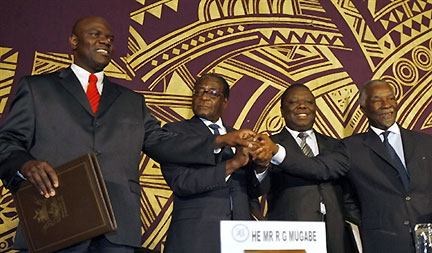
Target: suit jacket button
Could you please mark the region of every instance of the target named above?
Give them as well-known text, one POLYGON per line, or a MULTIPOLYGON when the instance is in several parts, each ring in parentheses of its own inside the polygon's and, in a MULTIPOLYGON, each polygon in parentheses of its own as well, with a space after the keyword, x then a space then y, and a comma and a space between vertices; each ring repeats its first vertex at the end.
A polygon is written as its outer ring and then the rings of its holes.
POLYGON ((97 156, 101 154, 101 152, 102 151, 98 150, 96 151, 95 152, 95 153, 97 156))
POLYGON ((409 197, 408 195, 405 199, 408 201, 412 200, 411 199, 410 195, 409 197))
POLYGON ((404 225, 409 225, 409 221, 404 221, 404 225))

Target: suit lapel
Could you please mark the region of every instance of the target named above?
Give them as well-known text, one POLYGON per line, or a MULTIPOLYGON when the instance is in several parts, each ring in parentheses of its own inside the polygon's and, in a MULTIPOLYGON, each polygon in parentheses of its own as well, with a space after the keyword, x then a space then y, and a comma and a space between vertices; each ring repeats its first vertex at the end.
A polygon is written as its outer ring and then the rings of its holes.
POLYGON ((70 67, 65 69, 64 69, 59 72, 60 82, 65 89, 74 97, 77 101, 89 114, 94 115, 87 97, 79 81, 73 72, 70 67))
MULTIPOLYGON (((70 67, 63 70, 59 72, 60 81, 62 85, 78 102, 90 115, 94 115, 87 97, 79 81, 73 72, 70 67)), ((96 115, 100 115, 105 112, 120 94, 115 84, 111 82, 108 78, 104 77, 103 89, 98 109, 96 115)))
POLYGON ((285 128, 283 128, 283 130, 277 135, 278 139, 282 145, 290 150, 295 150, 300 153, 303 154, 303 153, 301 150, 301 149, 296 141, 289 131, 285 128))
POLYGON ((103 89, 98 109, 96 115, 98 116, 103 114, 110 106, 116 99, 120 94, 120 92, 117 88, 115 84, 111 82, 108 78, 104 77, 104 80, 103 89))
POLYGON ((204 135, 204 136, 208 135, 212 135, 212 134, 208 128, 197 116, 193 116, 188 122, 189 122, 189 126, 192 132, 196 133, 198 135, 204 135))
MULTIPOLYGON (((398 173, 400 172, 396 169, 396 168, 385 147, 380 138, 373 130, 369 129, 369 130, 366 134, 365 141, 364 139, 364 144, 368 146, 376 155, 387 162, 391 167, 393 169, 398 173)), ((404 186, 402 180, 400 180, 399 179, 400 183, 401 190, 406 191, 404 186)), ((406 155, 405 146, 404 148, 404 153, 406 157, 406 155)))
POLYGON ((328 151, 330 148, 329 144, 330 144, 324 137, 324 136, 314 130, 314 131, 317 141, 319 152, 319 154, 322 154, 328 151))
POLYGON ((405 158, 406 167, 408 171, 410 178, 410 182, 419 182, 424 175, 421 174, 422 169, 420 163, 418 163, 419 159, 419 158, 415 155, 420 153, 416 150, 419 145, 416 141, 415 136, 412 135, 411 132, 399 126, 401 132, 401 136, 403 145, 403 149, 405 158))
MULTIPOLYGON (((193 116, 189 121, 189 128, 190 126, 192 132, 194 132, 199 135, 212 135, 211 131, 209 129, 199 117, 195 116, 193 116)), ((215 156, 218 158, 216 158, 218 162, 232 158, 234 154, 232 151, 231 147, 223 147, 220 153, 215 156)), ((230 132, 234 130, 234 129, 225 125, 223 126, 226 128, 227 132, 230 132)))
POLYGON ((403 148, 405 159, 405 161, 407 168, 413 168, 416 166, 410 166, 411 163, 415 162, 416 159, 414 158, 416 153, 415 150, 416 145, 415 140, 413 136, 411 136, 410 132, 399 126, 401 133, 403 148))
POLYGON ((396 170, 390 157, 384 145, 378 135, 370 129, 365 135, 364 144, 370 148, 375 154, 386 161, 396 170))

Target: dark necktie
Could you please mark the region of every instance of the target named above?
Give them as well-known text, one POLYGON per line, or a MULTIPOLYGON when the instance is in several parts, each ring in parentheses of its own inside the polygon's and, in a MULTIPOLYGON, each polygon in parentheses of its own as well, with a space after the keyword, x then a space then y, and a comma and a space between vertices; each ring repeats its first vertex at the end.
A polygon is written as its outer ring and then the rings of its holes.
POLYGON ((382 133, 384 140, 383 142, 392 161, 393 161, 393 165, 395 166, 399 173, 402 182, 406 190, 408 190, 409 182, 409 177, 408 173, 396 152, 389 142, 388 139, 388 135, 390 134, 390 130, 382 133))
POLYGON ((310 147, 307 143, 306 140, 308 136, 308 134, 304 132, 300 132, 298 135, 298 136, 301 140, 300 147, 302 151, 306 156, 310 157, 314 157, 314 155, 311 148, 310 147))
POLYGON ((97 89, 96 84, 98 79, 94 74, 90 74, 89 78, 89 82, 86 93, 92 109, 94 113, 95 114, 96 114, 100 99, 100 95, 97 89))
MULTIPOLYGON (((235 155, 230 147, 223 147, 221 151, 216 155, 223 161, 230 159, 235 155)), ((220 135, 220 131, 219 130, 220 126, 216 124, 211 124, 207 126, 212 129, 214 131, 214 135, 220 135)))
POLYGON ((210 124, 208 127, 212 129, 214 131, 214 135, 220 135, 219 129, 219 125, 215 124, 210 124))
MULTIPOLYGON (((219 161, 225 161, 231 159, 234 155, 230 147, 223 147, 220 153, 218 154, 217 155, 219 161)), ((232 220, 234 219, 233 202, 231 191, 230 192, 229 198, 230 210, 230 219, 232 220)), ((219 128, 220 128, 219 125, 215 124, 211 124, 207 126, 210 128, 214 131, 214 135, 220 135, 219 128)), ((231 175, 229 179, 230 181, 231 177, 231 175)))

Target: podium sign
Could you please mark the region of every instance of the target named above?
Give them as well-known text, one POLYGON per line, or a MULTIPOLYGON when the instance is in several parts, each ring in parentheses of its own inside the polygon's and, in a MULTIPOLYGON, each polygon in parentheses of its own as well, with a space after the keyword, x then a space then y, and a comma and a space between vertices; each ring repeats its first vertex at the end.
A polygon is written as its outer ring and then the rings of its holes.
POLYGON ((304 250, 308 253, 321 253, 326 252, 326 235, 324 222, 303 222, 281 221, 221 221, 221 253, 243 253, 247 250, 304 250))

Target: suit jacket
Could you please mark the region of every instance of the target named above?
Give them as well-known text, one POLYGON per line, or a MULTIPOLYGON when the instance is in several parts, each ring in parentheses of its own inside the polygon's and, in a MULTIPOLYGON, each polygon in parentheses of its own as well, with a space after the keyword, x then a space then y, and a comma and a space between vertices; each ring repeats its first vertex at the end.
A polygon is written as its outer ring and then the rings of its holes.
MULTIPOLYGON (((300 221, 326 221, 327 245, 327 252, 331 253, 338 252, 342 253, 347 252, 354 252, 350 234, 345 229, 345 224, 344 217, 345 213, 344 206, 345 200, 350 197, 345 193, 342 179, 323 182, 321 182, 291 175, 283 172, 283 168, 277 166, 273 166, 269 172, 269 176, 265 178, 261 184, 261 193, 267 193, 268 207, 268 220, 275 220, 300 221), (326 212, 325 219, 320 210, 320 204, 321 200, 325 204, 326 212)), ((281 132, 271 137, 273 141, 296 153, 296 155, 303 155, 301 149, 291 134, 284 128, 281 132)), ((318 145, 321 154, 333 152, 338 143, 336 139, 315 132, 318 145)))
MULTIPOLYGON (((250 220, 249 207, 249 199, 247 191, 248 178, 252 176, 253 171, 246 166, 239 169, 233 173, 226 183, 225 166, 227 159, 222 157, 226 150, 217 155, 217 164, 213 166, 183 166, 172 164, 162 164, 162 174, 173 192, 174 204, 171 223, 169 227, 164 252, 220 252, 220 220, 250 220)), ((184 134, 193 133, 205 136, 212 135, 208 128, 198 117, 195 116, 189 120, 168 124, 164 126, 172 131, 184 134)), ((227 127, 228 132, 233 130, 227 127)))
POLYGON ((415 251, 412 232, 415 224, 432 222, 432 154, 429 149, 432 145, 432 136, 425 134, 400 128, 406 164, 410 175, 410 184, 407 192, 404 187, 399 175, 379 137, 371 129, 366 133, 354 135, 343 140, 342 145, 338 148, 338 152, 310 159, 292 155, 288 152, 283 164, 287 172, 322 180, 346 174, 354 187, 360 204, 361 212, 361 234, 365 253, 374 252, 395 252, 406 253, 415 251))
MULTIPOLYGON (((1 175, 5 186, 13 189, 17 173, 24 163, 31 159, 46 160, 54 167, 89 152, 96 152, 118 224, 118 231, 106 234, 106 238, 113 243, 139 247, 141 243, 139 165, 142 151, 158 161, 214 164, 213 146, 214 138, 193 138, 172 133, 161 129, 159 122, 149 113, 143 96, 116 84, 105 78, 103 90, 96 116, 92 111, 84 90, 71 69, 67 68, 51 74, 25 77, 21 80, 7 119, 0 129, 0 169, 8 172, 1 175)), ((15 248, 26 248, 19 228, 15 244, 15 248)))

